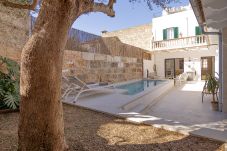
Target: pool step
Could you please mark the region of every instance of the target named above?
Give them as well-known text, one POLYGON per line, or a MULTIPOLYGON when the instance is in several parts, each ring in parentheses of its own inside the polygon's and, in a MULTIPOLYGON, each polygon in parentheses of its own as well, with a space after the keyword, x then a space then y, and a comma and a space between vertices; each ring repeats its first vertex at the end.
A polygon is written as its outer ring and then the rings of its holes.
POLYGON ((173 84, 170 83, 170 84, 164 86, 160 89, 156 90, 154 90, 151 92, 143 96, 138 98, 131 101, 126 104, 125 104, 121 107, 122 109, 130 112, 135 110, 140 113, 144 114, 150 111, 151 108, 159 101, 161 97, 165 96, 173 88, 173 84), (161 94, 160 92, 161 90, 161 94))
POLYGON ((130 112, 134 112, 139 113, 146 108, 146 106, 142 104, 139 104, 135 106, 130 110, 130 112))

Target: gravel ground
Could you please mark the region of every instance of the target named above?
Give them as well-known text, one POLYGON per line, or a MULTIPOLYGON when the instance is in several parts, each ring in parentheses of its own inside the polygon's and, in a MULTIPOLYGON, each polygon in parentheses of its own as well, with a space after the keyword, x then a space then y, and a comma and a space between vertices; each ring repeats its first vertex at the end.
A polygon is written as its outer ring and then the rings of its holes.
MULTIPOLYGON (((222 143, 201 138, 197 137, 190 136, 186 136, 181 134, 160 129, 145 125, 140 124, 136 124, 130 123, 122 119, 120 119, 110 116, 104 114, 91 111, 72 106, 64 105, 65 127, 65 133, 67 141, 71 151, 115 151, 224 151, 222 143)), ((0 114, 0 151, 17 151, 17 137, 18 113, 11 113, 9 114, 0 114)))

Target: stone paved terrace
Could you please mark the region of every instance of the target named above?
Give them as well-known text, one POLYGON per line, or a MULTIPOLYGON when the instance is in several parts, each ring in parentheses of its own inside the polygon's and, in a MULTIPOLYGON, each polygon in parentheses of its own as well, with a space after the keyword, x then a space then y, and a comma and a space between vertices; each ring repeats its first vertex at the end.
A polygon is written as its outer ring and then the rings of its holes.
MULTIPOLYGON (((203 104, 201 101, 201 93, 204 82, 196 82, 194 83, 188 83, 179 87, 174 88, 166 95, 160 98, 156 104, 149 107, 144 110, 140 113, 135 110, 124 110, 120 107, 126 103, 130 101, 127 96, 123 97, 119 94, 115 93, 109 94, 96 95, 80 99, 76 104, 71 103, 71 104, 81 106, 106 113, 124 117, 131 121, 136 122, 142 122, 146 124, 150 124, 156 127, 161 127, 170 130, 177 131, 184 134, 191 134, 205 137, 226 142, 227 142, 227 114, 220 112, 215 112, 211 110, 210 100, 210 96, 206 96, 203 104)), ((147 97, 143 97, 142 99, 147 99, 147 97)))

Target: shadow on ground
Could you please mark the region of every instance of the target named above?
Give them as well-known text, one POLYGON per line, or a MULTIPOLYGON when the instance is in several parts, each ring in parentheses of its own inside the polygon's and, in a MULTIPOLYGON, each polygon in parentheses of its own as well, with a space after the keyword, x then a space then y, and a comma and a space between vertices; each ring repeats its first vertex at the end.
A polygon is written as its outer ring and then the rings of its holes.
MULTIPOLYGON (((68 145, 70 146, 70 151, 115 151, 161 151, 224 151, 223 144, 219 142, 209 140, 197 137, 180 135, 181 134, 160 129, 145 125, 140 125, 127 122, 127 121, 103 114, 80 108, 66 105, 64 105, 65 127, 65 133, 68 145)), ((0 151, 11 151, 17 150, 17 137, 18 113, 13 113, 9 114, 0 114, 0 151)))

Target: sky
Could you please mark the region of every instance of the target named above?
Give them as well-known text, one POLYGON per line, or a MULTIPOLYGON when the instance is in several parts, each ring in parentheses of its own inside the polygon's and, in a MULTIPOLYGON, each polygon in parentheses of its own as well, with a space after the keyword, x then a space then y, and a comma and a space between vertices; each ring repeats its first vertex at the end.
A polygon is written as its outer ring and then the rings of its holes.
MULTIPOLYGON (((73 27, 74 28, 91 33, 98 35, 100 35, 102 31, 106 30, 107 31, 113 31, 121 29, 129 28, 129 27, 151 23, 153 17, 156 17, 161 15, 162 9, 156 6, 153 6, 153 10, 150 10, 146 4, 143 0, 139 3, 129 3, 129 0, 117 0, 117 2, 114 7, 114 9, 116 13, 114 18, 109 17, 106 15, 102 13, 94 13, 86 14, 81 16, 74 22, 73 27)), ((179 0, 179 2, 177 3, 171 4, 171 6, 184 6, 189 4, 189 0, 179 0)))

